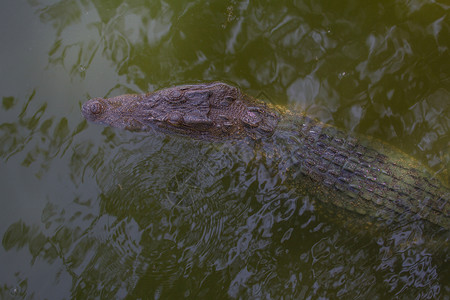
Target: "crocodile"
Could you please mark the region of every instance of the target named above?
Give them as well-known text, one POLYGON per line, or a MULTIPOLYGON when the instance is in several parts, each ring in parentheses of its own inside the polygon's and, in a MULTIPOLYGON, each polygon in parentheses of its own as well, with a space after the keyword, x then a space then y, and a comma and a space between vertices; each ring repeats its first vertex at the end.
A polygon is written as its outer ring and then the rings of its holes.
POLYGON ((390 220, 400 216, 406 216, 425 220, 446 230, 450 229, 450 188, 417 160, 396 148, 373 138, 345 132, 306 115, 268 104, 247 95, 234 86, 220 82, 177 86, 143 94, 130 94, 107 98, 96 98, 89 100, 82 105, 82 113, 87 121, 133 131, 160 131, 214 142, 228 140, 246 140, 255 142, 268 154, 278 157, 278 172, 285 174, 286 180, 300 189, 309 191, 323 201, 352 212, 390 220))

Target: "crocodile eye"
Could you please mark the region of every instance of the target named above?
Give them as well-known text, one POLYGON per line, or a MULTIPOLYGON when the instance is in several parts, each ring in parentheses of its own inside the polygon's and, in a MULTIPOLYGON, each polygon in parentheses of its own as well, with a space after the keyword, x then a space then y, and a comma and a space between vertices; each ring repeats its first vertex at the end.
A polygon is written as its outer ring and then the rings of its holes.
POLYGON ((167 103, 178 104, 184 102, 183 95, 183 93, 177 89, 170 89, 168 90, 164 90, 161 92, 162 98, 163 96, 164 101, 169 102, 167 103))
POLYGON ((248 126, 253 127, 257 127, 260 123, 262 120, 261 112, 259 109, 251 107, 242 118, 243 123, 248 126))
POLYGON ((102 105, 98 102, 93 103, 90 107, 90 110, 92 114, 99 114, 101 113, 103 109, 102 105))

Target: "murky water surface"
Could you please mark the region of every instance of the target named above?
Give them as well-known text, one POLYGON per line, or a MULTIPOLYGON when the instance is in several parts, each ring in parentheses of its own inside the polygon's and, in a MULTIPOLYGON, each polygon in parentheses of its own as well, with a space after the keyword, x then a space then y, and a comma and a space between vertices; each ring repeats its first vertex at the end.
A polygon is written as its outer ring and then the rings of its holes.
POLYGON ((299 110, 351 132, 375 136, 394 145, 420 160, 448 183, 450 152, 450 38, 449 3, 443 0, 335 1, 206 1, 2 0, 0 7, 0 184, 1 198, 0 235, 0 299, 182 298, 277 298, 318 299, 355 298, 448 299, 450 292, 448 233, 422 223, 385 225, 383 230, 371 230, 370 219, 361 227, 359 217, 346 212, 322 213, 317 200, 280 183, 276 173, 260 160, 262 154, 246 144, 210 143, 159 134, 130 133, 85 123, 80 113, 80 104, 92 97, 144 92, 173 85, 217 80, 226 81, 263 100, 299 110))

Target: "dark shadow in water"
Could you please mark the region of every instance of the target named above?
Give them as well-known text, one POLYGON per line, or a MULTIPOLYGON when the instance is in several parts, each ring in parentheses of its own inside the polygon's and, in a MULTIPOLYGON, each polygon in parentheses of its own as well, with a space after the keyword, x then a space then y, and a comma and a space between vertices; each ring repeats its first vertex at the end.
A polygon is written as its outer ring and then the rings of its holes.
POLYGON ((220 295, 231 297, 336 297, 371 297, 379 295, 400 295, 404 297, 440 296, 448 270, 438 262, 447 261, 448 251, 447 243, 437 234, 431 238, 421 222, 403 225, 394 223, 380 230, 365 231, 363 225, 372 220, 324 206, 283 183, 272 161, 256 151, 254 145, 228 143, 219 145, 178 138, 148 137, 138 134, 127 141, 108 164, 98 167, 99 160, 92 158, 112 145, 122 144, 119 137, 112 137, 102 150, 91 149, 92 156, 83 172, 94 172, 101 191, 98 197, 99 212, 94 215, 92 207, 97 205, 95 200, 74 199, 72 209, 60 208, 48 202, 41 219, 46 230, 18 221, 9 227, 2 240, 3 247, 10 251, 27 247, 32 257, 31 264, 39 260, 61 265, 61 272, 70 274, 72 279, 71 296, 77 298, 96 297, 119 298, 126 297, 183 297, 202 298, 220 295))

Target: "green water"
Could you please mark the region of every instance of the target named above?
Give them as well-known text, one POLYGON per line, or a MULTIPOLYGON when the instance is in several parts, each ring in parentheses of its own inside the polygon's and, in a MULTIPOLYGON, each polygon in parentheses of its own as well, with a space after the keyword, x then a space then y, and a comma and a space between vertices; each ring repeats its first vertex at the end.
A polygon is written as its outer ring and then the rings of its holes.
POLYGON ((88 124, 81 118, 80 104, 90 98, 149 91, 178 84, 219 80, 234 84, 249 94, 269 102, 305 111, 321 120, 349 131, 375 136, 414 156, 448 183, 450 159, 450 4, 446 1, 356 1, 197 1, 3 0, 0 5, 0 189, 1 193, 0 232, 0 299, 144 299, 215 298, 380 299, 450 299, 450 274, 448 244, 441 239, 449 234, 441 230, 429 231, 423 222, 404 225, 394 223, 379 232, 348 226, 359 218, 343 212, 332 218, 319 212, 314 198, 278 184, 277 176, 263 164, 254 164, 257 154, 248 145, 214 144, 157 134, 136 134, 88 124))

